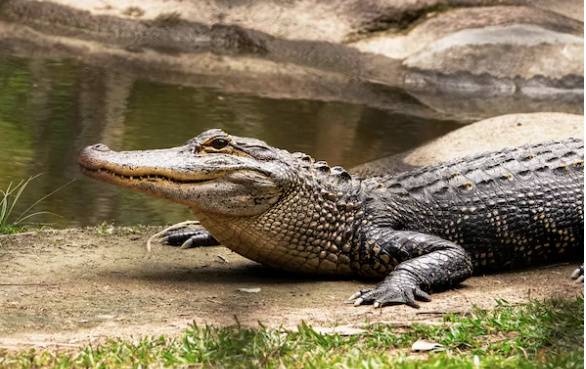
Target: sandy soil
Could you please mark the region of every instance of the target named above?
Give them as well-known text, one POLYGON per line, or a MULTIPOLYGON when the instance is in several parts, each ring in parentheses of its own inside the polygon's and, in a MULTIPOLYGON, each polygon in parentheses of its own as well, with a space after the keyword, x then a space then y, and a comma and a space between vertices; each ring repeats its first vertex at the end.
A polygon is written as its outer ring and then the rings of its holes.
POLYGON ((102 228, 74 229, 0 237, 0 348, 16 349, 33 347, 73 347, 90 342, 102 342, 107 337, 138 337, 144 335, 177 334, 192 322, 214 324, 234 324, 237 320, 244 326, 255 326, 259 322, 272 327, 280 326, 295 327, 302 319, 318 327, 380 321, 390 321, 399 324, 426 321, 438 321, 441 315, 426 312, 464 312, 476 305, 482 308, 495 307, 495 299, 505 299, 512 303, 527 301, 529 297, 539 299, 557 296, 569 297, 583 292, 583 285, 574 283, 568 276, 579 264, 560 265, 544 268, 471 278, 458 289, 433 295, 433 302, 423 304, 420 310, 399 306, 375 310, 370 306, 356 307, 344 304, 345 298, 370 284, 364 281, 328 280, 274 271, 247 260, 221 246, 217 247, 185 250, 157 244, 149 255, 144 242, 159 229, 139 227, 135 232, 127 228, 106 229, 102 228), (241 292, 238 288, 261 288, 259 293, 241 292))

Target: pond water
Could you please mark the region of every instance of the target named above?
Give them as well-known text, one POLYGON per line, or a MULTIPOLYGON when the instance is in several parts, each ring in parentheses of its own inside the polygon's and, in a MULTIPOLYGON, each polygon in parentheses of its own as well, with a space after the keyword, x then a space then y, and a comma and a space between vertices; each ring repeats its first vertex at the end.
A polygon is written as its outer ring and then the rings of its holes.
POLYGON ((293 151, 302 151, 331 164, 349 167, 391 154, 402 152, 462 126, 456 122, 403 115, 357 105, 316 101, 274 99, 243 94, 230 94, 217 89, 187 87, 134 78, 99 67, 86 65, 70 60, 26 59, 0 55, 0 189, 5 190, 9 185, 38 174, 43 174, 29 184, 13 213, 17 215, 36 200, 74 179, 75 181, 40 203, 33 211, 49 211, 60 216, 40 216, 33 221, 49 224, 55 228, 100 224, 105 221, 120 225, 173 223, 192 218, 183 206, 92 181, 79 173, 76 161, 76 154, 86 145, 103 142, 115 150, 151 149, 177 146, 207 129, 220 128, 232 134, 259 138, 274 146, 293 151))

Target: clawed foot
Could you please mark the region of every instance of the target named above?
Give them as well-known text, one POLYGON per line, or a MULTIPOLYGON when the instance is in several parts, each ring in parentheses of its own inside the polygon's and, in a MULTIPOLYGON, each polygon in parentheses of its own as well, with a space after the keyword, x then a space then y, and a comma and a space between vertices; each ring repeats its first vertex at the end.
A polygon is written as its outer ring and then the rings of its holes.
POLYGON ((172 246, 180 246, 180 249, 184 249, 198 247, 219 245, 220 244, 206 229, 196 229, 194 230, 170 230, 164 234, 161 240, 162 242, 172 246))
POLYGON ((405 304, 416 309, 420 307, 416 300, 427 302, 431 301, 430 295, 422 290, 417 285, 403 285, 391 284, 390 281, 383 281, 374 288, 362 290, 351 296, 349 300, 354 300, 354 305, 357 306, 365 304, 373 304, 376 309, 384 306, 405 304))
POLYGON ((576 280, 576 282, 581 283, 585 282, 584 281, 584 265, 583 265, 577 269, 572 273, 571 278, 576 280))
POLYGON ((208 231, 202 228, 200 222, 196 221, 187 221, 185 222, 179 223, 165 229, 150 237, 147 243, 147 250, 151 252, 151 243, 154 238, 161 238, 161 242, 174 246, 178 246, 182 249, 207 246, 214 246, 220 244, 208 231), (181 229, 191 225, 200 226, 200 229, 181 229))

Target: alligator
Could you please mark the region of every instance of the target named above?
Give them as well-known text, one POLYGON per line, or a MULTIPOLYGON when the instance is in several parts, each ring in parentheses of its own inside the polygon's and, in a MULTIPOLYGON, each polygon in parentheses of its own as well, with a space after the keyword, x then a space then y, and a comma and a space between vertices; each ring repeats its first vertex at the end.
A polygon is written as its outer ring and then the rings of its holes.
MULTIPOLYGON (((78 161, 81 171, 91 178, 186 205, 206 229, 187 231, 170 237, 195 246, 222 244, 242 256, 273 268, 310 273, 370 278, 381 281, 372 288, 360 291, 351 297, 355 305, 372 304, 376 307, 403 304, 417 308, 419 301, 431 301, 430 293, 446 290, 475 274, 495 272, 547 262, 583 259, 584 145, 580 138, 541 143, 477 154, 394 175, 360 179, 338 166, 332 167, 303 153, 293 153, 273 147, 257 139, 232 136, 218 129, 203 132, 182 146, 168 149, 115 152, 102 144, 90 145, 79 154, 78 161)), ((572 274, 575 279, 583 280, 583 267, 572 274)))

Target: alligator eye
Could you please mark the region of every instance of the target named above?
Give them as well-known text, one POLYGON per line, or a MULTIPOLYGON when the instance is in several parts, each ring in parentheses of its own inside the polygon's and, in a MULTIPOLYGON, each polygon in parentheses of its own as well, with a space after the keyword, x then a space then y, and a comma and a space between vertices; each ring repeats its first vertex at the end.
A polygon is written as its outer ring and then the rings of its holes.
POLYGON ((221 138, 219 138, 214 140, 209 144, 215 149, 219 149, 217 150, 224 148, 229 144, 228 140, 221 138))

